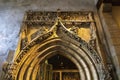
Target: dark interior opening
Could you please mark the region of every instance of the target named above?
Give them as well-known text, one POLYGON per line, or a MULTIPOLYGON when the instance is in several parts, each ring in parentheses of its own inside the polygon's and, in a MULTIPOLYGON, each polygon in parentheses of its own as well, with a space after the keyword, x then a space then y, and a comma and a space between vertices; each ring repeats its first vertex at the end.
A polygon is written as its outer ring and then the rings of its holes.
POLYGON ((51 64, 53 66, 53 70, 67 69, 77 69, 76 65, 70 60, 67 58, 59 54, 57 54, 53 56, 48 59, 48 64, 51 64))

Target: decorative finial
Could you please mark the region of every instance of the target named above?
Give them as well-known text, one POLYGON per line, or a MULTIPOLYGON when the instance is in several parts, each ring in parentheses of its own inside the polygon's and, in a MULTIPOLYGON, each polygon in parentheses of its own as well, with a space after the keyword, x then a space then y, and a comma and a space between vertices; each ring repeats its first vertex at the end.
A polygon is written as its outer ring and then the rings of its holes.
POLYGON ((57 17, 59 17, 60 9, 58 7, 57 12, 57 17))

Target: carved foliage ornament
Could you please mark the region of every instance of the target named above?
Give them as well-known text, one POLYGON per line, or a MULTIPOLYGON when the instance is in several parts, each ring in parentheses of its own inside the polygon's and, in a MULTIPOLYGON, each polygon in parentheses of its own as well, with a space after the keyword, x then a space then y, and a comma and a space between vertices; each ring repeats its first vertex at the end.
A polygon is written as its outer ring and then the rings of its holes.
MULTIPOLYGON (((52 36, 54 31, 50 30, 52 31, 49 31, 49 32, 42 35, 38 36, 32 40, 29 44, 25 46, 19 54, 12 65, 10 65, 10 70, 7 70, 8 72, 9 77, 8 78, 12 80, 14 80, 15 79, 14 74, 15 76, 15 71, 14 71, 16 66, 18 64, 19 64, 21 60, 33 46, 36 45, 45 40, 49 37, 52 36), (16 65, 15 64, 14 63, 16 63, 16 65)), ((67 30, 67 29, 62 23, 60 20, 57 20, 59 24, 58 23, 59 28, 57 29, 61 29, 61 31, 65 33, 66 34, 68 34, 66 35, 73 39, 79 42, 80 44, 80 46, 79 47, 88 52, 94 60, 97 66, 99 65, 103 65, 100 57, 96 52, 90 45, 75 34, 73 34, 67 30)), ((108 74, 106 70, 104 70, 103 66, 101 66, 103 67, 98 69, 103 69, 103 73, 101 73, 105 75, 104 79, 105 78, 109 79, 110 78, 108 75, 106 76, 107 73, 108 74)), ((56 30, 56 31, 58 30, 54 29, 52 30, 56 30)))

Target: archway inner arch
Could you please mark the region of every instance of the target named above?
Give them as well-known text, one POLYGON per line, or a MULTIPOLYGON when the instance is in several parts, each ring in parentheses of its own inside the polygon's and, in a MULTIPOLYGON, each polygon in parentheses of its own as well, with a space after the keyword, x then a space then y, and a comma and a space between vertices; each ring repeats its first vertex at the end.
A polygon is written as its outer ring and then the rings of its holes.
POLYGON ((80 80, 80 76, 79 71, 77 67, 74 62, 73 62, 68 58, 64 55, 63 56, 64 53, 57 51, 56 52, 56 53, 51 56, 49 56, 47 60, 46 58, 43 62, 43 63, 40 64, 40 67, 38 71, 40 72, 37 73, 37 78, 39 79, 41 75, 39 75, 44 73, 46 79, 49 80, 64 80, 69 79, 80 80), (43 69, 43 71, 41 71, 39 70, 43 69), (42 72, 43 72, 43 73, 39 73, 42 72))
POLYGON ((24 59, 22 64, 21 62, 21 67, 19 71, 18 70, 18 74, 17 78, 18 80, 20 79, 35 80, 37 75, 37 72, 41 63, 43 63, 43 61, 59 52, 60 54, 65 56, 70 59, 70 60, 74 62, 74 63, 77 67, 80 74, 80 78, 83 80, 90 80, 99 78, 97 77, 97 73, 98 74, 95 67, 93 62, 87 54, 75 45, 71 43, 64 41, 66 40, 62 41, 61 39, 56 38, 56 39, 49 40, 44 43, 44 45, 39 46, 38 44, 38 48, 36 45, 36 51, 31 53, 33 55, 31 55, 27 57, 26 58, 24 62, 24 59), (95 73, 94 75, 91 73, 95 73), (27 76, 27 77, 25 76, 26 74, 27 76), (37 50, 37 54, 36 52, 37 50), (44 48, 46 49, 43 49, 44 48), (26 66, 27 65, 29 66, 26 66))

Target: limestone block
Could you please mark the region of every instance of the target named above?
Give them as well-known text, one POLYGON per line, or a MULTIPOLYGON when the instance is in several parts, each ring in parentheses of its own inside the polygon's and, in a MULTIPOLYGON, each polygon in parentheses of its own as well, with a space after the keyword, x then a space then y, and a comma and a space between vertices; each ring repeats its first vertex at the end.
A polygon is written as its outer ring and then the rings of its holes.
POLYGON ((120 67, 120 54, 118 55, 117 56, 118 62, 118 66, 116 67, 120 67))
POLYGON ((115 38, 113 37, 118 38, 120 39, 120 30, 118 29, 113 29, 109 30, 110 33, 112 38, 115 38))
MULTIPOLYGON (((120 46, 120 38, 116 37, 115 37, 113 38, 112 39, 114 47, 115 46, 120 46)), ((120 51, 120 48, 119 49, 120 51)))
POLYGON ((112 4, 110 3, 104 3, 103 6, 103 12, 111 12, 112 10, 112 4))
POLYGON ((116 54, 120 59, 120 44, 119 46, 115 46, 116 54))
POLYGON ((9 52, 6 60, 7 62, 11 62, 13 60, 14 54, 14 50, 10 50, 9 52))

